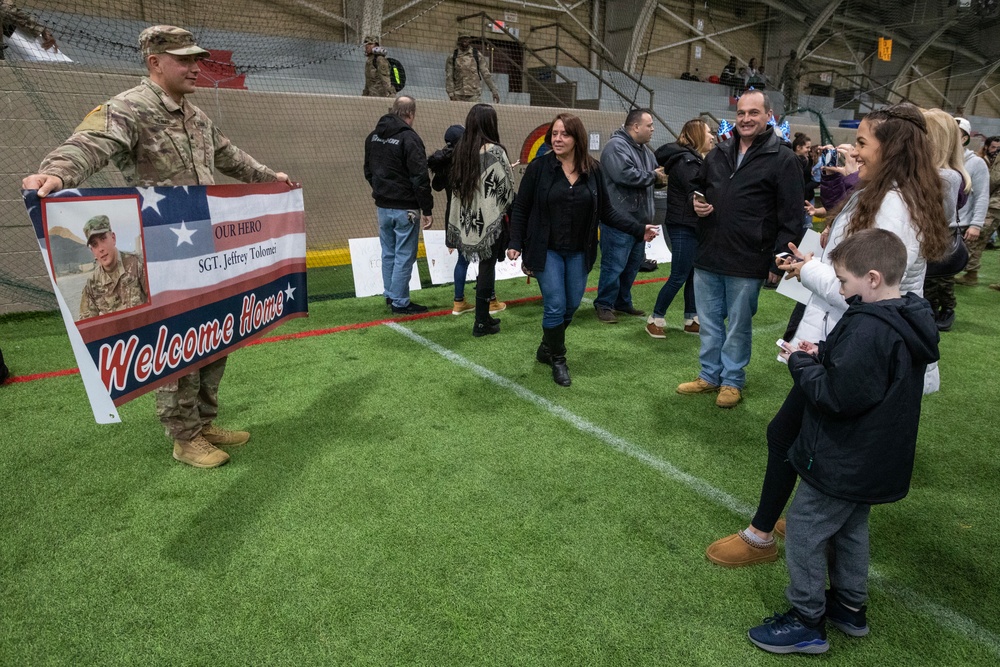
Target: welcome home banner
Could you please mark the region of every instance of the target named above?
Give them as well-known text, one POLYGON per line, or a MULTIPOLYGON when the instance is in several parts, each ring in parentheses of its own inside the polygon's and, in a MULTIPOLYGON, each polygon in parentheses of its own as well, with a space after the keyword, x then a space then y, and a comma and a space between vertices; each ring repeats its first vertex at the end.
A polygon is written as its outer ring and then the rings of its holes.
POLYGON ((40 199, 34 190, 22 192, 97 423, 120 422, 116 407, 236 350, 289 319, 307 316, 306 275, 306 243, 302 189, 283 183, 232 185, 62 190, 40 199))

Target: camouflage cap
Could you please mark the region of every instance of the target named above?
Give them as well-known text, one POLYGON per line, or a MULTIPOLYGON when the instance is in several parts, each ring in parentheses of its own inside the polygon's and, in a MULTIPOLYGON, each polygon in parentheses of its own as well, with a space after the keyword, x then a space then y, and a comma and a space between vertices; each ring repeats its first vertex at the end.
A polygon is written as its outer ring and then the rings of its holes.
POLYGON ((99 215, 91 218, 84 226, 83 232, 88 243, 92 236, 105 233, 112 231, 109 218, 105 215, 99 215))
POLYGON ((178 27, 166 25, 157 25, 144 29, 138 38, 143 57, 154 54, 166 53, 179 56, 190 55, 197 55, 208 56, 210 52, 196 45, 193 33, 178 27))
POLYGON ((378 45, 380 44, 379 37, 375 35, 368 35, 364 37, 363 42, 364 45, 371 44, 378 45))

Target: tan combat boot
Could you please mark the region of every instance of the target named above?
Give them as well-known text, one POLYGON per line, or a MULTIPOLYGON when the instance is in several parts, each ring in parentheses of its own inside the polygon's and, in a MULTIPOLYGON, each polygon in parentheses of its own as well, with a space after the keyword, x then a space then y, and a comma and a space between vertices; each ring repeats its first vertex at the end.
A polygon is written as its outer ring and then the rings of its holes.
POLYGON ((212 468, 220 466, 229 461, 229 455, 213 446, 203 436, 199 435, 189 441, 175 440, 173 446, 173 458, 183 463, 200 468, 212 468))
POLYGON ((956 278, 954 279, 955 284, 967 286, 974 286, 978 285, 978 271, 970 271, 965 273, 962 277, 956 278))
POLYGON ((211 423, 202 427, 201 434, 206 441, 212 445, 219 447, 234 446, 239 446, 244 444, 249 441, 250 436, 249 432, 228 430, 218 427, 211 423))

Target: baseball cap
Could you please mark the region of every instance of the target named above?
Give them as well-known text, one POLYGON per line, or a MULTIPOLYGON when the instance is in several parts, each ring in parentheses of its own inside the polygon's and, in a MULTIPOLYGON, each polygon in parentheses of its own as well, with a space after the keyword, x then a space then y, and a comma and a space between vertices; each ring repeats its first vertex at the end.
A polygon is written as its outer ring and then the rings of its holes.
POLYGON ((380 44, 379 37, 375 35, 368 35, 364 37, 363 42, 364 45, 371 44, 378 45, 380 44))
POLYGON ((178 27, 167 25, 159 25, 146 28, 139 36, 139 44, 143 57, 154 54, 166 53, 179 56, 190 55, 208 56, 210 52, 196 45, 193 33, 178 27))
POLYGON ((971 124, 966 118, 956 117, 955 119, 960 129, 967 135, 971 136, 972 132, 971 124))
POLYGON ((445 131, 444 139, 447 144, 454 146, 463 135, 464 133, 464 127, 461 125, 452 125, 445 131))
POLYGON ((111 231, 110 219, 105 215, 97 215, 88 220, 83 229, 84 235, 88 243, 91 237, 95 235, 106 233, 111 231))

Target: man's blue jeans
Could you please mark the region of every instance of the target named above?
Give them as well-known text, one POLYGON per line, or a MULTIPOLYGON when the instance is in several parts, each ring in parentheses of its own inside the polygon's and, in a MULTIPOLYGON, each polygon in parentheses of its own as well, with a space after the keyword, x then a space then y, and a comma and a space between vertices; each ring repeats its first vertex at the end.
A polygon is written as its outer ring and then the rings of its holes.
POLYGON ((391 299, 392 305, 399 308, 405 307, 410 304, 409 286, 413 264, 416 258, 419 240, 420 212, 412 210, 377 208, 379 227, 379 236, 381 244, 381 265, 385 297, 391 299))
POLYGON ((607 225, 600 224, 601 264, 597 296, 593 302, 597 309, 632 309, 631 288, 644 258, 645 241, 607 225))
POLYGON ((757 310, 759 292, 764 280, 721 275, 695 268, 694 273, 696 302, 700 325, 700 358, 701 370, 699 377, 710 384, 734 387, 742 390, 745 384, 745 369, 751 359, 752 337, 752 319, 757 310))
POLYGON ((565 253, 547 250, 545 270, 534 273, 543 297, 543 328, 551 329, 570 322, 581 301, 586 288, 587 274, 584 252, 565 253))

